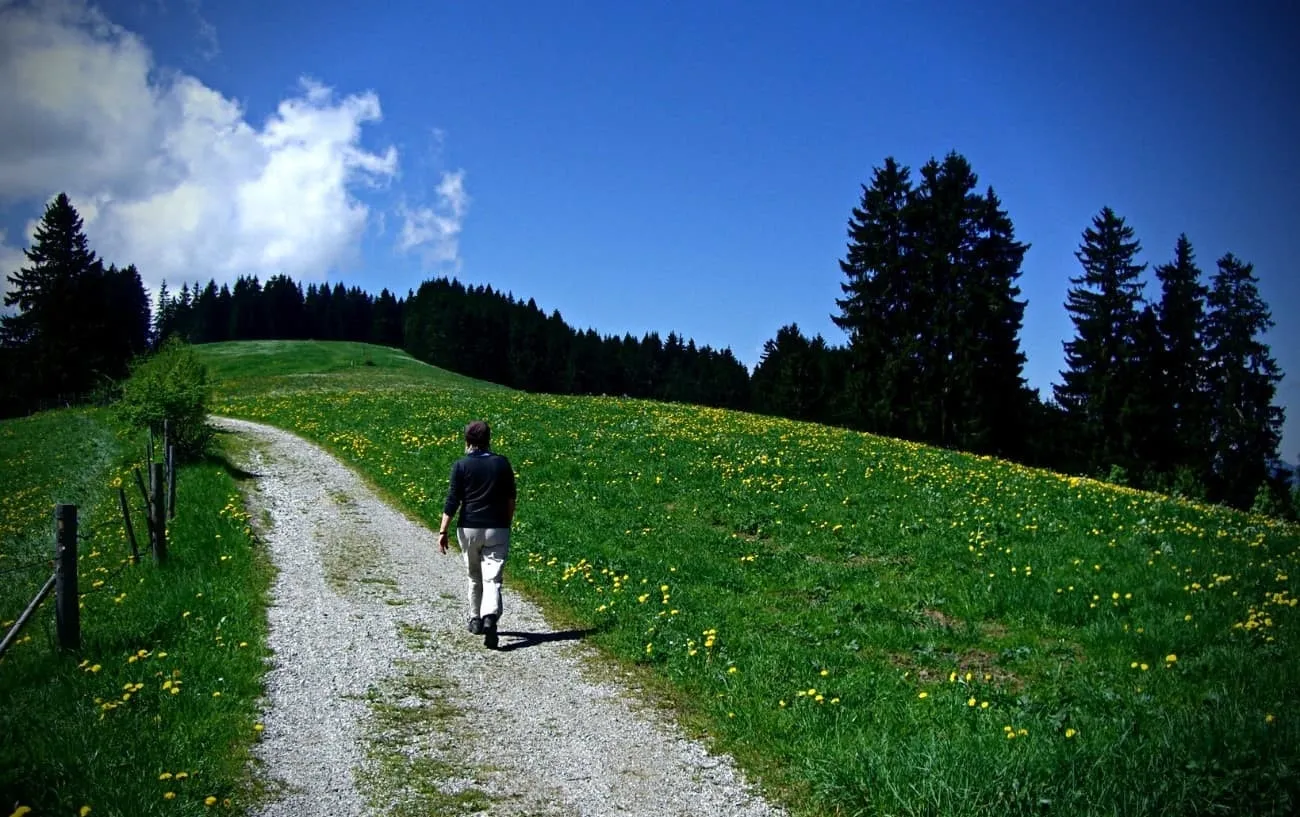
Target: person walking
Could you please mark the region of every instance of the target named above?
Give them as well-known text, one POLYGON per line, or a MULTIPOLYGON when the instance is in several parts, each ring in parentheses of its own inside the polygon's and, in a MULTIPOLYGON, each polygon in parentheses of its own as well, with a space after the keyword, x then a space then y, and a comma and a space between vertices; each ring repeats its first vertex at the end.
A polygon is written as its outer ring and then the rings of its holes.
POLYGON ((468 424, 465 430, 465 454, 453 464, 438 537, 440 553, 448 553, 448 527, 458 511, 457 539, 464 556, 468 577, 469 633, 484 636, 484 646, 494 650, 498 644, 497 627, 502 611, 502 574, 508 556, 511 526, 516 508, 517 495, 514 471, 508 458, 490 450, 491 429, 485 421, 477 420, 468 424))

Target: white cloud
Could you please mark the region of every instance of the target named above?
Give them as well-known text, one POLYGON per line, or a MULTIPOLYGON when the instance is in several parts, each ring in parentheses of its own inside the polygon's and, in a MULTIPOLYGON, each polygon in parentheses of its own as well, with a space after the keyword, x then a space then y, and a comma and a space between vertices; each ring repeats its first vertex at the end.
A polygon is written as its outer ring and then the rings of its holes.
POLYGON ((202 15, 201 0, 187 0, 187 5, 196 22, 197 28, 197 35, 200 41, 201 55, 205 60, 211 60, 220 54, 220 46, 215 26, 202 15))
MULTIPOLYGON (((363 190, 383 190, 398 178, 398 153, 392 145, 373 151, 362 144, 363 126, 381 119, 380 102, 373 91, 341 96, 309 78, 261 124, 250 123, 239 104, 190 75, 158 70, 144 41, 77 0, 0 1, 0 202, 43 202, 65 190, 81 214, 92 246, 108 263, 136 264, 147 284, 201 280, 228 281, 241 274, 289 274, 299 281, 322 279, 359 259, 360 238, 377 215, 356 195, 363 190)), ((434 248, 436 258, 453 263, 466 200, 461 173, 445 175, 434 206, 404 203, 399 210, 411 228, 409 247, 434 248)))
POLYGON ((436 205, 412 208, 403 205, 398 209, 403 221, 398 240, 398 248, 405 252, 416 250, 421 254, 426 262, 435 264, 456 263, 459 257, 459 236, 469 201, 464 184, 464 171, 443 172, 439 185, 436 189, 436 205))

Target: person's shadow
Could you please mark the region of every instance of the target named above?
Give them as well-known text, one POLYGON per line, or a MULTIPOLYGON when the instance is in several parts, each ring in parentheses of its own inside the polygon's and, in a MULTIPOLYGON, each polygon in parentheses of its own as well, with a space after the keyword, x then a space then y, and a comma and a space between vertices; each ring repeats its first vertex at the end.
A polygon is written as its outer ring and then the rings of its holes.
POLYGON ((564 631, 537 633, 501 630, 497 631, 500 641, 497 651, 511 651, 556 642, 580 640, 595 632, 595 629, 579 629, 564 631), (509 641, 505 639, 515 639, 509 641))

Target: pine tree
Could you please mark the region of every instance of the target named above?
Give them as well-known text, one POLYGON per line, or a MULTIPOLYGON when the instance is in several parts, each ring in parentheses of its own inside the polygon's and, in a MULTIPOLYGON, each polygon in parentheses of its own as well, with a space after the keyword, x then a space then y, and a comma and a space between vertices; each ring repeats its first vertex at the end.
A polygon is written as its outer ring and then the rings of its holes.
POLYGON ((309 337, 306 328, 306 316, 303 293, 299 285, 286 275, 272 275, 261 290, 262 312, 267 318, 267 336, 276 339, 303 339, 309 337))
POLYGON ((906 307, 913 295, 909 267, 914 242, 905 214, 912 188, 910 170, 888 157, 882 167, 874 169, 870 187, 863 185, 860 203, 852 210, 848 226, 849 245, 840 267, 847 280, 840 285, 845 297, 835 300, 841 312, 831 320, 848 335, 849 370, 846 385, 846 402, 856 426, 878 433, 895 433, 906 425, 901 407, 919 390, 915 361, 922 344, 923 327, 915 325, 906 307))
POLYGON ((1168 479, 1180 470, 1187 472, 1184 479, 1191 478, 1203 484, 1208 475, 1207 451, 1209 447, 1208 406, 1204 377, 1205 355, 1204 341, 1206 288, 1201 282, 1201 272, 1196 265, 1192 245, 1184 233, 1177 239, 1173 263, 1156 266, 1155 272, 1161 284, 1161 298, 1155 309, 1161 341, 1159 375, 1162 414, 1155 430, 1160 438, 1160 451, 1153 466, 1168 479))
POLYGON ((160 283, 157 295, 157 309, 155 310, 152 331, 157 345, 161 346, 175 331, 175 318, 176 304, 170 293, 165 277, 160 283))
POLYGON ((19 309, 16 314, 0 318, 0 343, 15 348, 20 365, 31 373, 28 382, 38 398, 72 397, 89 389, 94 380, 88 355, 92 352, 82 319, 89 319, 104 306, 84 298, 88 276, 103 273, 100 261, 90 249, 81 218, 65 193, 60 193, 46 208, 35 233, 33 245, 24 251, 29 265, 7 276, 12 290, 5 295, 4 304, 19 309))
POLYGON ((1125 455, 1123 465, 1130 485, 1148 488, 1164 488, 1170 485, 1168 462, 1170 448, 1169 429, 1167 418, 1169 395, 1163 384, 1164 345, 1155 308, 1147 304, 1141 309, 1135 326, 1130 361, 1131 376, 1121 409, 1119 427, 1122 435, 1121 448, 1125 455))
POLYGON ((836 301, 842 312, 832 320, 849 334, 848 401, 856 424, 868 430, 964 449, 1009 454, 1021 448, 1021 426, 1031 401, 1022 373, 1025 360, 1018 338, 1025 305, 1015 284, 1027 246, 1015 240, 1013 224, 990 187, 984 194, 976 193, 978 180, 966 159, 954 151, 941 162, 932 159, 921 169, 919 186, 911 187, 909 172, 890 159, 876 171, 849 223, 850 246, 841 267, 848 280, 840 285, 846 297, 836 301))
POLYGON ((1055 399, 1062 406, 1083 447, 1078 465, 1092 473, 1115 465, 1128 466, 1121 415, 1135 375, 1132 364, 1143 285, 1139 279, 1145 267, 1134 262, 1141 245, 1134 237, 1134 231, 1111 208, 1106 206, 1083 233, 1083 241, 1075 255, 1083 267, 1083 275, 1071 278, 1066 304, 1076 328, 1076 337, 1064 344, 1068 369, 1062 373, 1063 383, 1054 387, 1055 399))
POLYGON ((1020 431, 1030 398, 1022 374, 1025 359, 1018 344, 1025 302, 1017 300, 1021 262, 1029 246, 1016 241, 1012 223, 992 189, 977 194, 978 180, 967 160, 952 152, 941 163, 931 160, 921 171, 922 180, 909 203, 908 216, 915 237, 914 294, 906 308, 914 312, 913 324, 926 327, 927 342, 918 349, 923 387, 912 397, 912 415, 920 425, 911 436, 939 445, 1007 455, 1020 447, 1020 431))
POLYGON ((828 415, 827 404, 829 397, 825 375, 826 343, 820 335, 811 340, 803 335, 796 323, 779 328, 775 338, 764 342, 762 355, 752 375, 753 403, 759 412, 795 419, 821 421, 828 415))
POLYGON ((1205 338, 1211 412, 1210 416, 1212 468, 1211 499, 1240 508, 1249 508, 1278 454, 1284 412, 1273 403, 1277 383, 1283 378, 1268 346, 1260 341, 1260 335, 1274 326, 1269 310, 1259 293, 1253 267, 1229 253, 1218 260, 1208 296, 1208 310, 1205 338))

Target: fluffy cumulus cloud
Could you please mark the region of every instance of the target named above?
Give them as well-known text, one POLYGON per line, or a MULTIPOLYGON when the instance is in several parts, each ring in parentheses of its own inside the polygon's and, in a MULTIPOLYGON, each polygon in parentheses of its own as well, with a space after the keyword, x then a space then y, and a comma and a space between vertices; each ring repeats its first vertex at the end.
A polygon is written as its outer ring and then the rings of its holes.
POLYGON ((405 251, 419 251, 429 264, 457 263, 459 257, 458 238, 469 201, 465 188, 463 170, 443 175, 442 180, 436 189, 436 205, 411 208, 404 204, 399 207, 402 225, 398 241, 399 248, 405 251))
MULTIPOLYGON (((42 0, 33 4, 0 0, 0 203, 44 201, 60 190, 67 192, 82 215, 93 246, 108 262, 136 263, 147 282, 233 279, 236 275, 286 273, 301 281, 319 279, 359 261, 360 238, 381 217, 357 196, 360 192, 389 189, 399 176, 398 153, 392 146, 372 150, 362 145, 363 127, 381 118, 379 98, 370 92, 342 96, 308 78, 261 123, 250 123, 240 105, 191 76, 159 70, 142 40, 77 0, 42 0)), ((436 263, 457 263, 457 240, 467 205, 462 172, 444 174, 432 203, 402 204, 396 209, 403 226, 396 246, 403 251, 419 250, 436 263)), ((19 236, 0 236, 0 260, 12 260, 19 236)))

